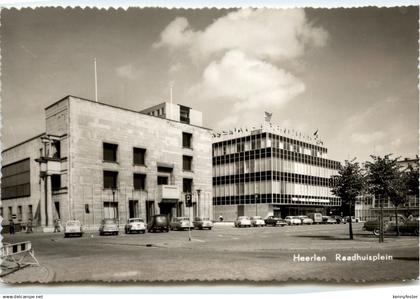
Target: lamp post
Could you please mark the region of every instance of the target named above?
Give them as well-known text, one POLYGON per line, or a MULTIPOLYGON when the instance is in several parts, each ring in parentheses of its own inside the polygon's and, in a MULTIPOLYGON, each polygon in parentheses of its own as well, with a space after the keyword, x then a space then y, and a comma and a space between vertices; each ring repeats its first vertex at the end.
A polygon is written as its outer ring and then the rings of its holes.
POLYGON ((201 189, 197 189, 196 192, 197 190, 197 217, 201 217, 200 207, 201 207, 200 197, 201 193, 201 189))

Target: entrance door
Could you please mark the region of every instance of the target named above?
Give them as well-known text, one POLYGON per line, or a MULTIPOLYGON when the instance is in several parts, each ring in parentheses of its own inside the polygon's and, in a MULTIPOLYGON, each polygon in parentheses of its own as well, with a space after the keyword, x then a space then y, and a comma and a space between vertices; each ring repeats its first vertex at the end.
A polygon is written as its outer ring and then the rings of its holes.
POLYGON ((151 219, 151 217, 155 214, 154 205, 154 201, 148 201, 150 200, 146 201, 146 222, 148 223, 151 219))
POLYGON ((118 219, 118 203, 114 202, 104 202, 104 218, 111 218, 118 219))
POLYGON ((238 205, 237 208, 237 214, 238 218, 240 216, 244 216, 245 212, 244 214, 244 205, 238 205))
POLYGON ((135 218, 139 217, 138 200, 129 200, 129 218, 135 218))
POLYGON ((167 216, 170 222, 172 220, 172 216, 173 218, 176 214, 176 204, 174 203, 159 203, 160 213, 161 214, 167 215, 167 216))
MULTIPOLYGON (((61 219, 60 214, 60 203, 58 202, 54 202, 55 211, 54 212, 54 219, 61 219)), ((32 211, 31 212, 32 214, 32 211)))

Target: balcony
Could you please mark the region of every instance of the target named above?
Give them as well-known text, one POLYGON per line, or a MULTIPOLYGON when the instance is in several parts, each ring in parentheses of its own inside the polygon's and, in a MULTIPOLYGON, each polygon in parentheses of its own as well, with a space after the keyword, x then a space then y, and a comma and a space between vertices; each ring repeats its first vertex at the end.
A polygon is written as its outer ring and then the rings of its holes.
POLYGON ((158 200, 160 200, 160 201, 164 199, 171 200, 169 199, 177 200, 180 198, 180 194, 179 187, 175 185, 158 185, 158 200))

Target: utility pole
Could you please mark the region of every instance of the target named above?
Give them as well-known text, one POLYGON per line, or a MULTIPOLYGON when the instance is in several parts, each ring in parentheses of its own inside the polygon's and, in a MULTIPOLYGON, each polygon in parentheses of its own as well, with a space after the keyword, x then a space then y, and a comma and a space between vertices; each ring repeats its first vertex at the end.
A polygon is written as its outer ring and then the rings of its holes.
POLYGON ((97 78, 97 69, 96 58, 94 58, 94 69, 95 85, 95 101, 98 102, 98 93, 97 78))

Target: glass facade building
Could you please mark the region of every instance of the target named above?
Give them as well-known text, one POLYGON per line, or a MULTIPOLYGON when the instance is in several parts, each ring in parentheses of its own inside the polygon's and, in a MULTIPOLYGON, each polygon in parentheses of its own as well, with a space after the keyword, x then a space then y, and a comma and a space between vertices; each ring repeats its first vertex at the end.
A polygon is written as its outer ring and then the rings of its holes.
POLYGON ((230 220, 243 215, 249 216, 256 215, 262 216, 275 215, 283 217, 290 215, 305 215, 312 212, 321 212, 324 216, 332 208, 341 206, 341 199, 332 195, 330 187, 330 176, 337 174, 339 162, 327 159, 327 149, 322 146, 284 136, 268 128, 263 128, 244 134, 228 134, 213 139, 213 200, 214 212, 230 220))

